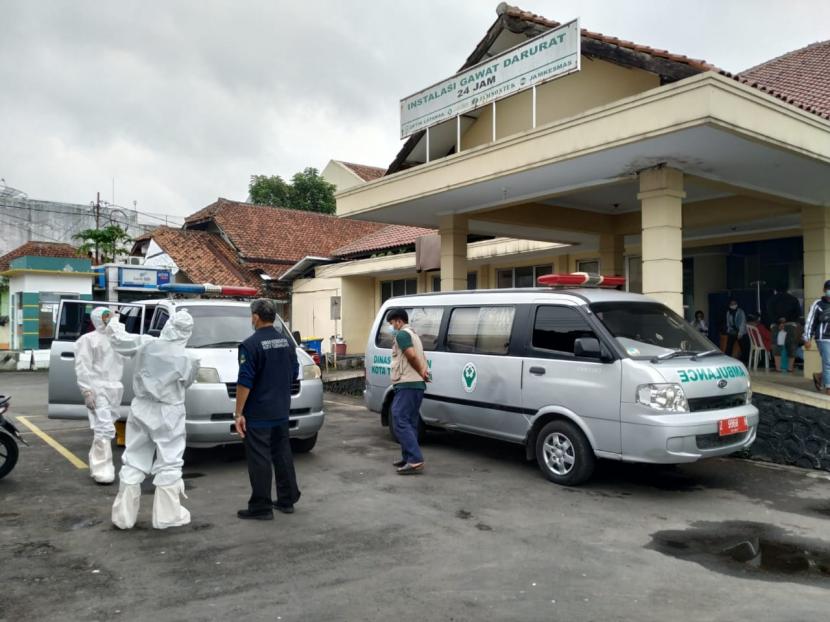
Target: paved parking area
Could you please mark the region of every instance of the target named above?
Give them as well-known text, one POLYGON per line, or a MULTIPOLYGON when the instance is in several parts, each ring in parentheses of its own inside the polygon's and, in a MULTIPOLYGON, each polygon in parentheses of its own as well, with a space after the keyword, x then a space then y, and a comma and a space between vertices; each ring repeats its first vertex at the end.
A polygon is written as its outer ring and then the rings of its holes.
MULTIPOLYGON (((329 396, 327 421, 314 452, 296 458, 303 497, 294 516, 276 515, 274 522, 241 522, 234 516, 249 494, 244 459, 239 447, 188 451, 185 473, 193 525, 160 533, 150 528, 151 488, 145 493, 138 528, 128 533, 113 529, 108 518, 116 487, 99 487, 55 450, 27 432, 32 448, 22 448, 19 467, 0 483, 0 620, 398 620, 826 620, 830 589, 830 483, 824 475, 728 459, 669 469, 603 463, 593 482, 574 490, 549 484, 516 446, 439 432, 424 449, 428 467, 424 476, 399 477, 391 466, 397 450, 377 418, 351 397, 329 396)), ((84 461, 91 434, 81 424, 46 419, 46 374, 0 373, 0 392, 13 394, 13 414, 24 415, 84 461)))

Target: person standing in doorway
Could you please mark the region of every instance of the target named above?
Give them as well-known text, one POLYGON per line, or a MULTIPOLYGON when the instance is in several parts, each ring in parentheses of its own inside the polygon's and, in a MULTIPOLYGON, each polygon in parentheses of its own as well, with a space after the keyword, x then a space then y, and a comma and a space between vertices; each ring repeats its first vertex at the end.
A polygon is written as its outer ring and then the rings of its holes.
POLYGON ((830 279, 824 283, 824 295, 811 305, 805 324, 803 337, 805 348, 809 348, 811 339, 815 339, 822 362, 822 372, 813 374, 813 379, 816 390, 830 395, 830 279))
POLYGON ((746 314, 739 306, 737 300, 731 298, 726 315, 727 345, 726 350, 727 355, 731 356, 736 342, 740 345, 740 360, 746 365, 749 359, 750 341, 747 330, 747 325, 746 314))
POLYGON ((273 520, 273 508, 285 514, 294 513, 294 506, 301 494, 298 487, 289 436, 289 417, 292 383, 299 375, 299 365, 294 343, 281 327, 276 326, 276 305, 272 300, 258 299, 251 303, 252 328, 256 332, 239 346, 239 373, 237 383, 236 409, 234 417, 237 431, 244 440, 251 488, 247 509, 239 510, 237 514, 240 519, 273 520), (276 480, 277 501, 271 502, 272 469, 276 480))
POLYGON ((391 365, 391 377, 394 393, 391 410, 393 428, 401 447, 402 456, 400 460, 393 463, 400 475, 421 474, 424 468, 424 461, 418 442, 418 430, 420 422, 420 407, 429 377, 429 372, 420 338, 408 324, 408 312, 401 308, 392 308, 386 317, 394 336, 391 365))
POLYGON ((692 324, 694 328, 704 335, 708 335, 708 326, 705 320, 704 312, 701 310, 697 310, 695 313, 694 320, 692 324))

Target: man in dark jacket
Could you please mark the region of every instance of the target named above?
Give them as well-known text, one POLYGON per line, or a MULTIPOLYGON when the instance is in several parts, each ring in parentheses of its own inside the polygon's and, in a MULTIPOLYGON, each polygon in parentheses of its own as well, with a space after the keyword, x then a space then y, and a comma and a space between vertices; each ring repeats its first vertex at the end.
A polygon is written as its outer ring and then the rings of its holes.
POLYGON ((299 368, 295 347, 290 337, 274 324, 276 317, 276 307, 272 300, 259 299, 251 303, 252 323, 255 333, 239 345, 239 372, 237 386, 236 408, 234 417, 237 431, 244 440, 252 493, 247 508, 238 512, 239 519, 273 520, 273 508, 285 513, 293 513, 295 504, 300 497, 289 440, 289 415, 292 383, 298 376, 299 368), (277 500, 272 504, 271 494, 272 468, 276 479, 277 500))
POLYGON ((801 307, 797 298, 784 289, 775 289, 773 296, 767 301, 767 313, 770 324, 777 324, 783 317, 785 322, 796 322, 801 315, 801 307))

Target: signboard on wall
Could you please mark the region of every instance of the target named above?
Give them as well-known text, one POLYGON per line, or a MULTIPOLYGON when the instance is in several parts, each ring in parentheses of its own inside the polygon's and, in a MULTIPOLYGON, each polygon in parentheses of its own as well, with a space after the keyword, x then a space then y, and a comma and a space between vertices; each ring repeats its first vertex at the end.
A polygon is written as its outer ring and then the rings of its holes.
POLYGON ((171 274, 170 271, 163 271, 138 268, 119 268, 119 286, 126 287, 156 287, 159 285, 169 283, 171 274))
POLYGON ((579 20, 575 19, 463 71, 445 80, 401 100, 401 139, 419 131, 480 107, 580 69, 580 37, 579 20))
POLYGON ((332 296, 330 299, 330 320, 341 320, 341 296, 332 296))

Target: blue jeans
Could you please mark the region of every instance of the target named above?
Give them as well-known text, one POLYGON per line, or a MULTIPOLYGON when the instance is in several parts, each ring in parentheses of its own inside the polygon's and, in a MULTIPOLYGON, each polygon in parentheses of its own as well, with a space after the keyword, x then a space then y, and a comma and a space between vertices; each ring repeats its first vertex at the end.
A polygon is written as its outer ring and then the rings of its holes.
POLYGON ((418 464, 423 462, 423 457, 418 442, 418 429, 420 417, 419 412, 424 393, 422 389, 396 389, 391 407, 392 423, 395 434, 401 446, 403 460, 410 464, 418 464))
POLYGON ((824 387, 830 388, 830 341, 824 340, 818 340, 817 343, 822 362, 822 374, 824 387))

